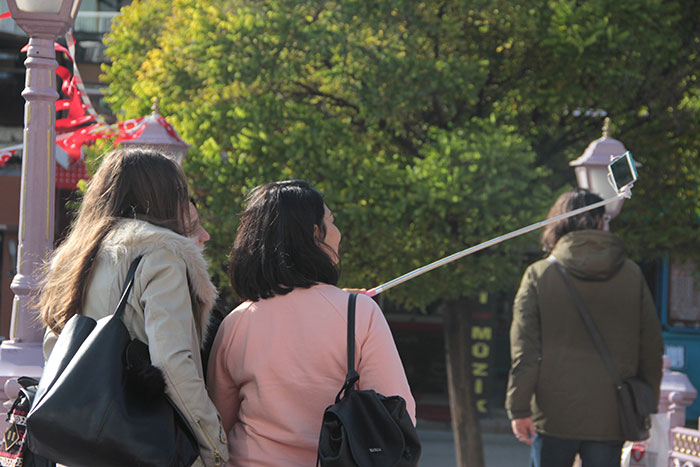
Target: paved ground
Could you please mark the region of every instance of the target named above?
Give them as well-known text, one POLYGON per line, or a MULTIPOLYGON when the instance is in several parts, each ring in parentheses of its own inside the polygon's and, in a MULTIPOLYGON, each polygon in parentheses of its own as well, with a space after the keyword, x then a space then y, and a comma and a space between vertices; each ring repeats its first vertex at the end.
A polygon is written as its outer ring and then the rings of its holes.
MULTIPOLYGON (((456 467, 454 444, 451 430, 449 424, 444 423, 426 422, 419 420, 418 425, 418 431, 421 439, 423 452, 421 458, 421 467, 456 467)), ((484 426, 484 430, 498 432, 482 432, 485 461, 486 467, 528 467, 529 447, 517 441, 512 434, 507 432, 502 428, 494 430, 484 426)))

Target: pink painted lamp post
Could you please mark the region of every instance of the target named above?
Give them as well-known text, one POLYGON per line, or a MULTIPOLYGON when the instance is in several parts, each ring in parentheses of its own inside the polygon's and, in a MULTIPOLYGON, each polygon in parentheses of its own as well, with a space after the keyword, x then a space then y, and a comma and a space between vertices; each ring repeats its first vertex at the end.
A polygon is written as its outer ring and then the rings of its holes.
POLYGON ((144 123, 145 127, 141 135, 134 139, 122 141, 121 145, 126 148, 132 147, 147 148, 160 151, 174 159, 181 166, 188 151, 190 145, 184 142, 166 120, 159 114, 158 99, 153 97, 152 114, 144 118, 144 123))
POLYGON ((697 390, 690 381, 686 374, 678 371, 673 371, 670 369, 671 363, 671 358, 665 355, 660 397, 658 409, 659 413, 669 413, 670 428, 679 426, 684 427, 686 419, 686 408, 690 406, 696 398, 698 393, 697 390))
MULTIPOLYGON (((608 171, 607 167, 611 160, 612 156, 619 156, 628 151, 621 142, 610 137, 609 132, 610 119, 605 117, 601 138, 592 141, 580 157, 570 162, 570 166, 574 166, 578 187, 590 190, 606 200, 618 194, 608 180, 608 171)), ((607 223, 619 214, 625 198, 621 198, 617 201, 606 205, 607 223)), ((636 163, 638 167, 642 164, 636 163)))
MULTIPOLYGON (((22 94, 26 100, 19 225, 19 246, 17 258, 17 273, 13 280, 11 287, 15 295, 13 304, 10 337, 0 345, 0 384, 4 384, 9 378, 23 375, 40 376, 43 364, 43 358, 41 349, 42 331, 36 320, 36 312, 32 308, 32 295, 36 293, 41 276, 41 267, 53 248, 55 173, 55 102, 58 97, 56 89, 55 70, 57 66, 53 42, 73 25, 81 0, 7 0, 12 17, 29 36, 29 45, 26 62, 26 87, 22 94)), ((0 401, 5 398, 5 394, 0 394, 0 401)))

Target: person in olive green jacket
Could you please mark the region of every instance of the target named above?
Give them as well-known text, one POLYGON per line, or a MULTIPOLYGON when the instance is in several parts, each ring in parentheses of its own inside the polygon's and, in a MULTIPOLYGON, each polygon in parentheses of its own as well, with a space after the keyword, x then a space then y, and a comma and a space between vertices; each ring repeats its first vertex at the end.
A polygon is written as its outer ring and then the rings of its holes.
MULTIPOLYGON (((621 450, 624 439, 619 421, 616 394, 613 382, 580 316, 573 299, 554 264, 544 258, 527 267, 514 302, 511 332, 511 365, 506 402, 506 407, 514 433, 519 440, 532 446, 530 466, 535 467, 571 467, 577 452, 581 457, 584 467, 619 466, 621 450)), ((625 257, 621 240, 605 230, 605 213, 603 207, 546 226, 542 236, 543 247, 563 265, 594 321, 622 378, 638 375, 654 388, 658 399, 662 370, 663 343, 660 324, 648 286, 639 267, 625 257)), ((581 188, 562 194, 550 211, 549 218, 601 201, 600 197, 581 188)))

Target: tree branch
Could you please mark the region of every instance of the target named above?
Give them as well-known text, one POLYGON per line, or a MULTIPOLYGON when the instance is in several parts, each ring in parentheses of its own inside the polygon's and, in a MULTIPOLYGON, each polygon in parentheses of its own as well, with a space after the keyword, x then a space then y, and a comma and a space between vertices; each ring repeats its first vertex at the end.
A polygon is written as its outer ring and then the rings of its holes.
POLYGON ((308 94, 315 96, 320 97, 331 100, 334 104, 340 107, 344 107, 353 109, 357 113, 361 112, 358 106, 342 98, 326 93, 320 91, 309 85, 307 85, 298 81, 295 81, 292 83, 304 89, 308 94))

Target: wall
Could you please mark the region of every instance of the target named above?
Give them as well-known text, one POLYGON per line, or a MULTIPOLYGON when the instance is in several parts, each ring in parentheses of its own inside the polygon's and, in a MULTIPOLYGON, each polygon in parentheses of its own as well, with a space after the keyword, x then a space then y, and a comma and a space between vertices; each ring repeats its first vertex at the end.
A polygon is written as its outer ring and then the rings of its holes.
POLYGON ((20 177, 18 172, 17 174, 0 174, 0 220, 0 273, 0 336, 7 338, 9 334, 13 295, 10 287, 15 272, 14 255, 16 251, 18 228, 20 185, 20 177), (10 246, 15 245, 14 253, 10 246))

